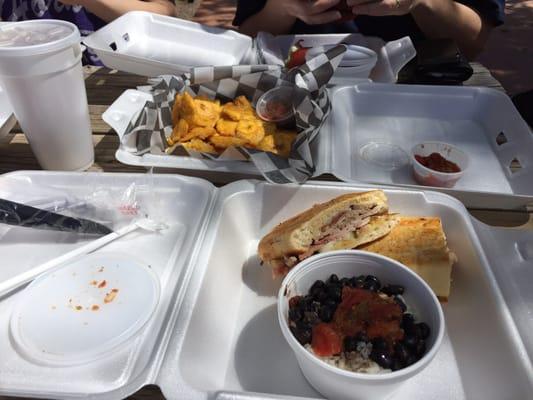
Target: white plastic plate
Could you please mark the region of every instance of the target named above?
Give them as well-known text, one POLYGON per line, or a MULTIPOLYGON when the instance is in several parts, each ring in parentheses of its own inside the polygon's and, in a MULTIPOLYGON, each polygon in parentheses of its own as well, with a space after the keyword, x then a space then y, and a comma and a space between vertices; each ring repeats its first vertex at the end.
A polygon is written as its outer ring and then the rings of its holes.
POLYGON ((11 315, 10 331, 18 351, 36 364, 63 366, 86 364, 108 355, 113 350, 134 338, 151 317, 159 301, 160 293, 159 279, 145 263, 135 259, 129 254, 117 254, 103 251, 88 255, 65 265, 51 274, 46 274, 35 280, 21 295, 11 315))

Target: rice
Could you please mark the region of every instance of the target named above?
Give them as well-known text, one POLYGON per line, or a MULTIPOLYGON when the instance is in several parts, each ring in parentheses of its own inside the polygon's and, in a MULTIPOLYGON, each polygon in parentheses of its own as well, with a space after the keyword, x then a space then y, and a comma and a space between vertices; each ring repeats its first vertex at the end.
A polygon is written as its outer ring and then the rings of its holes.
POLYGON ((311 354, 330 365, 341 369, 353 372, 375 374, 393 372, 389 369, 383 368, 369 358, 372 348, 372 344, 370 343, 359 342, 357 346, 357 350, 352 352, 342 352, 341 354, 332 356, 322 357, 315 354, 310 344, 306 344, 305 347, 311 354))

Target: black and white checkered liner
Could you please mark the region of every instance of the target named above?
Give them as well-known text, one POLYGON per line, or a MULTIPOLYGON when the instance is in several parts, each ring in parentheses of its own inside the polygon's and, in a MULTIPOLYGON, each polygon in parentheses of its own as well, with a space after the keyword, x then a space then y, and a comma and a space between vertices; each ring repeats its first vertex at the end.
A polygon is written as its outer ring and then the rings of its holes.
POLYGON ((232 159, 236 159, 236 154, 250 159, 267 180, 274 183, 302 183, 314 175, 316 167, 309 144, 316 138, 331 109, 331 105, 326 90, 326 86, 340 62, 343 54, 346 50, 345 46, 340 45, 314 58, 298 68, 288 71, 277 66, 266 65, 193 68, 191 73, 179 77, 171 76, 161 76, 150 81, 150 85, 138 88, 153 94, 153 101, 146 102, 142 111, 130 122, 122 140, 126 148, 133 148, 135 154, 140 155, 149 152, 156 154, 171 153, 175 149, 169 147, 166 140, 172 134, 172 110, 176 94, 185 90, 192 95, 201 95, 213 99, 219 99, 222 103, 230 101, 243 94, 255 105, 260 96, 268 90, 277 86, 294 84, 297 88, 293 104, 295 113, 298 135, 292 146, 289 158, 284 158, 271 153, 249 148, 241 147, 216 155, 205 153, 190 153, 191 156, 198 156, 214 160, 228 160, 228 154, 233 154, 232 159))

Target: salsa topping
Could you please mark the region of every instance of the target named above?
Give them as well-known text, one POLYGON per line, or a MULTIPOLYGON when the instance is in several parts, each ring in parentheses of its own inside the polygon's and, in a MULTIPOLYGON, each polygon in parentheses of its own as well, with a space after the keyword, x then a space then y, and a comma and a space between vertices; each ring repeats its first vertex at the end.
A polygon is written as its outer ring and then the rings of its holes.
MULTIPOLYGON (((426 352, 425 340, 430 336, 430 327, 424 323, 416 323, 412 314, 406 312, 407 308, 401 297, 404 292, 404 287, 400 285, 382 285, 378 278, 371 275, 340 279, 334 274, 325 281, 317 280, 311 287, 308 294, 304 296, 295 296, 289 299, 289 328, 297 340, 317 356, 325 358, 342 357, 352 360, 356 354, 361 366, 373 362, 385 369, 398 370, 412 364, 420 359, 426 352)), ((358 372, 367 372, 364 368, 358 372)), ((344 365, 350 363, 338 363, 344 365)))
POLYGON ((446 173, 456 173, 461 171, 460 167, 455 163, 446 159, 440 153, 434 152, 428 156, 414 155, 415 159, 421 164, 425 167, 431 169, 435 171, 446 173))

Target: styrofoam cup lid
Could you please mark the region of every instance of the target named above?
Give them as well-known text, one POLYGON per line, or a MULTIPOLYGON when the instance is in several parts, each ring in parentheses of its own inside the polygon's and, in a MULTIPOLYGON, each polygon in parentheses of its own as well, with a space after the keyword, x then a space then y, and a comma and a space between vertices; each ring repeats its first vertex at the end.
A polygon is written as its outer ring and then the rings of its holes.
POLYGON ((26 358, 33 362, 40 364, 62 366, 77 365, 90 362, 109 354, 115 349, 135 336, 151 317, 159 301, 160 289, 158 278, 149 266, 125 254, 101 252, 86 256, 34 281, 21 295, 13 310, 10 322, 11 333, 18 351, 26 358))
POLYGON ((80 33, 76 26, 70 22, 58 20, 30 20, 26 21, 7 23, 0 28, 0 54, 3 56, 26 56, 46 53, 66 48, 80 42, 80 33))

